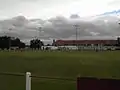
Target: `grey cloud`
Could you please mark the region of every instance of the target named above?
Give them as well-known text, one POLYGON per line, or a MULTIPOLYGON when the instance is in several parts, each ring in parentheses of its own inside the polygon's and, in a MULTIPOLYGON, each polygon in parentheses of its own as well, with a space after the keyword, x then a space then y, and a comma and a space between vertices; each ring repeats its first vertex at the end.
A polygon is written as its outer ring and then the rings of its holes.
MULTIPOLYGON (((74 1, 72 0, 65 0, 67 1, 61 0, 18 0, 21 1, 25 2, 25 1, 29 2, 33 2, 37 1, 46 3, 50 3, 50 2, 54 3, 64 1, 65 2, 69 2, 74 1)), ((75 1, 81 1, 83 0, 73 0, 75 1)))
POLYGON ((51 38, 62 39, 75 39, 76 31, 74 26, 72 26, 76 24, 79 25, 78 34, 79 38, 81 39, 85 38, 86 39, 90 39, 91 36, 91 39, 101 38, 106 38, 114 36, 120 36, 120 27, 117 22, 118 18, 115 16, 104 16, 98 17, 94 19, 90 19, 92 20, 90 21, 79 19, 74 19, 66 18, 62 16, 57 16, 59 17, 52 18, 48 20, 37 19, 33 19, 29 20, 22 16, 18 16, 8 20, 4 20, 0 21, 0 35, 9 35, 21 38, 22 39, 30 39, 35 37, 39 37, 39 27, 42 27, 42 29, 40 30, 45 31, 40 33, 40 38, 46 40, 50 40, 51 38), (104 21, 107 20, 107 22, 104 21))
POLYGON ((27 2, 36 2, 41 0, 20 0, 18 1, 27 2))
POLYGON ((114 0, 110 2, 109 1, 108 5, 118 5, 120 2, 120 0, 114 0))
POLYGON ((69 17, 75 19, 81 18, 80 17, 80 16, 76 14, 74 14, 69 17))

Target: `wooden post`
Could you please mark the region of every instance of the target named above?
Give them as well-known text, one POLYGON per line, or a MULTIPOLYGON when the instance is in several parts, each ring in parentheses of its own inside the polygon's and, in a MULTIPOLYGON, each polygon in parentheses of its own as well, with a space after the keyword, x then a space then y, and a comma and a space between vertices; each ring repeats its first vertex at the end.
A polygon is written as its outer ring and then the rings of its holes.
POLYGON ((77 77, 77 90, 80 90, 80 77, 81 76, 77 77))
POLYGON ((31 73, 30 72, 26 72, 26 90, 31 90, 31 73))

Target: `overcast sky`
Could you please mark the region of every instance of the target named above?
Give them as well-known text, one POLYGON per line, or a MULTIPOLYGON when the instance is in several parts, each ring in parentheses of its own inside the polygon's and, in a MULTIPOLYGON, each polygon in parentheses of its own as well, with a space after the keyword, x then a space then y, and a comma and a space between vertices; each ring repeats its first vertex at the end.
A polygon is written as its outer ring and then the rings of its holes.
POLYGON ((115 11, 113 15, 105 14, 103 13, 107 12, 111 12, 115 10, 120 10, 120 0, 0 0, 0 36, 7 35, 11 36, 18 37, 26 42, 33 38, 39 37, 42 40, 50 41, 54 39, 75 39, 76 31, 75 32, 76 29, 72 26, 76 24, 79 25, 78 34, 79 39, 116 39, 116 36, 120 36, 120 26, 118 23, 120 19, 118 13, 117 15, 115 11), (42 27, 42 31, 44 32, 40 32, 40 37, 38 32, 41 25, 42 27), (86 17, 84 18, 79 18, 79 16, 82 17, 86 17), (88 17, 90 16, 96 16, 94 17, 88 17), (67 18, 70 17, 71 15, 71 18, 67 18))
POLYGON ((60 15, 62 15, 66 17, 68 17, 72 14, 78 14, 82 17, 88 16, 92 16, 94 15, 103 13, 109 11, 116 10, 120 8, 120 0, 0 0, 0 19, 4 19, 9 18, 20 15, 26 16, 24 17, 29 18, 39 18, 46 19, 60 15))

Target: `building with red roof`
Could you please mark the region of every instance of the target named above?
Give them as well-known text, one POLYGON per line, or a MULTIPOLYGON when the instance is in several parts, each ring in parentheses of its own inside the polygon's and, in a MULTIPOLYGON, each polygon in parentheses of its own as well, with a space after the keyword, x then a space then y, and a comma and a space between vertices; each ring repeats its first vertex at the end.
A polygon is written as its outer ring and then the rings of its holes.
POLYGON ((116 45, 117 44, 117 40, 56 40, 54 43, 54 45, 59 46, 68 46, 81 45, 116 45))

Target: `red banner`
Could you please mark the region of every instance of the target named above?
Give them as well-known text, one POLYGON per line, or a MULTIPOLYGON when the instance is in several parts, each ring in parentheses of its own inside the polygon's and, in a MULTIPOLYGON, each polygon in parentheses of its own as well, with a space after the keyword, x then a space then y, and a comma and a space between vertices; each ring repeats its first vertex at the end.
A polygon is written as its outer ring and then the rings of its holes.
POLYGON ((77 90, 120 90, 120 80, 114 79, 102 79, 92 78, 84 77, 86 78, 82 77, 84 78, 80 77, 82 78, 78 77, 77 80, 77 90))

